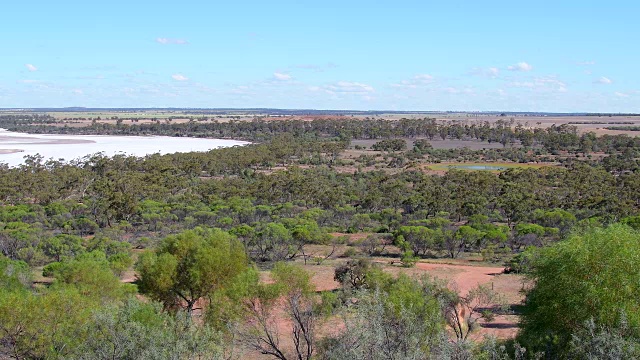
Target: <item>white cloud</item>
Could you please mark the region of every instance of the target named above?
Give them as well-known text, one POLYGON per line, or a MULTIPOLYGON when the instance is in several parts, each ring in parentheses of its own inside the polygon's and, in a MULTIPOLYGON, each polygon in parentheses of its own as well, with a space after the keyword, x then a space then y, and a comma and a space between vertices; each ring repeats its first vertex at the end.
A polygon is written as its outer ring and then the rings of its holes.
POLYGON ((83 90, 78 89, 74 89, 73 91, 72 89, 72 93, 77 94, 75 95, 80 95, 84 94, 83 90))
POLYGON ((331 95, 342 94, 350 94, 366 96, 376 91, 371 85, 355 82, 339 81, 332 84, 320 86, 311 86, 307 87, 307 90, 313 92, 323 92, 331 95))
POLYGON ((350 93, 370 93, 376 90, 371 86, 363 83, 353 82, 340 81, 335 84, 326 86, 331 90, 335 92, 350 93))
POLYGON ((546 77, 539 77, 534 79, 537 83, 546 84, 553 86, 556 86, 560 88, 565 88, 567 84, 559 80, 554 76, 548 76, 546 77))
POLYGON ((601 84, 612 84, 613 82, 612 80, 606 77, 603 76, 598 79, 595 80, 594 83, 601 84))
POLYGON ((497 78, 499 75, 500 71, 498 68, 494 67, 491 67, 487 68, 474 68, 467 74, 477 76, 483 76, 491 78, 497 78))
POLYGON ((631 95, 625 93, 619 92, 615 92, 614 94, 619 97, 623 98, 627 98, 631 95))
POLYGON ((535 87, 535 83, 531 81, 527 81, 523 82, 512 82, 508 84, 513 87, 526 88, 533 88, 535 87))
POLYGON ((433 76, 428 74, 419 74, 408 80, 403 80, 398 83, 391 84, 392 87, 409 88, 417 88, 417 87, 433 83, 435 81, 433 76))
POLYGON ((431 81, 433 80, 433 76, 428 74, 419 74, 414 77, 414 79, 421 81, 431 81))
POLYGON ((538 90, 542 90, 562 92, 567 92, 567 84, 553 76, 547 76, 543 77, 536 77, 531 79, 527 81, 517 82, 512 82, 507 85, 513 87, 534 89, 538 90))
POLYGON ((235 95, 252 95, 254 94, 249 86, 241 85, 237 86, 235 86, 235 87, 228 91, 228 93, 235 95))
POLYGON ((452 87, 446 87, 440 90, 450 94, 465 94, 469 95, 474 93, 474 90, 470 88, 463 88, 463 89, 452 87))
POLYGON ((576 63, 580 66, 589 66, 594 65, 597 63, 594 61, 584 61, 576 63))
POLYGON ((184 45, 188 44, 188 41, 184 39, 180 39, 168 38, 158 37, 160 38, 156 38, 156 42, 165 45, 184 45))
POLYGON ((31 64, 25 64, 25 67, 29 70, 27 71, 34 72, 38 70, 38 68, 37 67, 31 64))
POLYGON ((273 75, 274 79, 281 81, 287 81, 292 79, 292 75, 276 72, 273 75))
POLYGON ((172 78, 177 81, 185 81, 189 79, 185 76, 180 74, 175 74, 171 76, 173 77, 172 78))
POLYGON ((532 65, 529 64, 525 62, 519 62, 519 63, 507 67, 508 70, 513 71, 520 71, 527 72, 532 70, 533 69, 532 65))

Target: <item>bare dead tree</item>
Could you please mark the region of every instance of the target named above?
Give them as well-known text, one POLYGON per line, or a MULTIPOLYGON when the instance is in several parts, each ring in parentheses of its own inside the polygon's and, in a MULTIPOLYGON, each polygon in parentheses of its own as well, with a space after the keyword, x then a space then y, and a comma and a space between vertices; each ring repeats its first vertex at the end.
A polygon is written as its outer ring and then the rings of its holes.
POLYGON ((249 328, 242 334, 246 345, 251 349, 280 360, 296 359, 301 360, 310 360, 315 350, 315 316, 311 301, 301 291, 294 291, 286 296, 285 302, 287 314, 291 321, 291 334, 294 346, 293 354, 289 355, 281 343, 278 329, 274 319, 272 304, 266 304, 257 299, 248 300, 247 304, 251 317, 249 328))
POLYGON ((492 314, 490 307, 500 306, 502 300, 498 294, 488 287, 484 285, 479 285, 475 288, 470 290, 466 296, 456 295, 451 296, 443 303, 445 319, 454 332, 458 342, 463 342, 467 340, 470 333, 477 328, 481 319, 488 321, 492 320, 492 314))
POLYGON ((298 360, 310 360, 314 351, 314 333, 315 318, 313 312, 312 305, 303 296, 301 292, 295 292, 288 297, 289 314, 293 322, 292 331, 296 354, 298 360))
POLYGON ((280 344, 278 330, 273 321, 270 306, 265 305, 265 303, 259 299, 247 299, 245 304, 247 308, 251 318, 247 328, 241 334, 243 341, 248 348, 260 352, 261 354, 273 356, 274 358, 282 360, 287 360, 287 358, 281 349, 280 344))

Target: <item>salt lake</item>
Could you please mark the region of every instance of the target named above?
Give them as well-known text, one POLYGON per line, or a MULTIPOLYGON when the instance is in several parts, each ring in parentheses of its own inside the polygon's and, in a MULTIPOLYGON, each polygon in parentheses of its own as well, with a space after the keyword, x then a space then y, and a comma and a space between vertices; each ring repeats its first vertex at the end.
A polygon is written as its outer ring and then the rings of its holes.
POLYGON ((59 135, 18 133, 0 129, 0 163, 6 163, 10 166, 17 166, 24 163, 24 156, 40 154, 46 159, 52 158, 57 160, 61 159, 68 161, 100 152, 107 156, 112 156, 118 154, 124 154, 136 156, 143 156, 156 153, 165 154, 181 152, 202 152, 218 148, 247 145, 248 142, 232 140, 179 137, 151 136, 120 136, 98 135, 59 135))

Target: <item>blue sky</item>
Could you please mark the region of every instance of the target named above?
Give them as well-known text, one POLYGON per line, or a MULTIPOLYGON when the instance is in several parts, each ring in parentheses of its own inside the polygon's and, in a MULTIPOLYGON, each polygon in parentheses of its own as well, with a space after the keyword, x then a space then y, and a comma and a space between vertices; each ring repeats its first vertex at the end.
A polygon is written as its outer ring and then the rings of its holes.
POLYGON ((0 28, 0 107, 267 107, 278 108, 506 111, 614 112, 640 112, 640 49, 638 45, 640 3, 633 1, 416 1, 276 1, 177 1, 115 0, 99 2, 34 0, 27 2, 7 1, 3 6, 0 28))

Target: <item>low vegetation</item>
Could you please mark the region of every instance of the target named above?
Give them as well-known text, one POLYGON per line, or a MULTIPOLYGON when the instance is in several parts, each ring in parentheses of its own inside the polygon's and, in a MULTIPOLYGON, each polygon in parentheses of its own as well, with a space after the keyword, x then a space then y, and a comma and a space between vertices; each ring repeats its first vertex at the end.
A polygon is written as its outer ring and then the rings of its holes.
POLYGON ((0 357, 20 359, 246 358, 307 359, 472 359, 577 358, 610 359, 638 357, 638 249, 640 221, 639 139, 622 136, 579 135, 570 125, 537 130, 503 120, 496 124, 439 123, 433 119, 275 121, 104 124, 97 122, 86 127, 52 126, 58 121, 42 115, 2 115, 0 125, 16 130, 40 132, 236 137, 255 141, 251 145, 207 152, 139 157, 91 155, 68 163, 29 156, 21 167, 0 167, 0 357), (505 272, 525 274, 524 302, 516 307, 486 283, 461 292, 451 283, 411 271, 429 261, 470 263, 470 258, 483 265, 504 266, 505 272), (522 317, 517 338, 483 338, 480 331, 499 316, 515 311, 522 317), (513 164, 503 171, 425 170, 423 166, 443 161, 513 164), (437 139, 499 142, 503 149, 435 149, 437 139), (329 267, 335 287, 316 289, 313 268, 329 267), (349 143, 355 139, 375 140, 369 148, 349 143))

